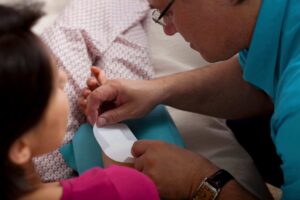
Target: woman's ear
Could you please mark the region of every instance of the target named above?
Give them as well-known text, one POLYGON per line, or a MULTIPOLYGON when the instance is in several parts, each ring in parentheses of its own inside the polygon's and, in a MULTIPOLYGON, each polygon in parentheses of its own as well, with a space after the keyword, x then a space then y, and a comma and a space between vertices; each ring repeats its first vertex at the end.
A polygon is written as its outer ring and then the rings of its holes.
POLYGON ((9 153, 9 157, 12 162, 18 165, 21 165, 27 163, 30 159, 31 161, 31 156, 32 154, 30 146, 27 142, 25 137, 24 136, 16 140, 10 148, 9 153))

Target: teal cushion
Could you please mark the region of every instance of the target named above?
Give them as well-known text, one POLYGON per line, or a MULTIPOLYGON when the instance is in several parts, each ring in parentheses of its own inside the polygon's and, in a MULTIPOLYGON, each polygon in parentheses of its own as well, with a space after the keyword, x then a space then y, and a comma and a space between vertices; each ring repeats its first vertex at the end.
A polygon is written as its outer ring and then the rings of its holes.
MULTIPOLYGON (((98 166, 103 167, 103 165, 101 149, 95 138, 93 134, 92 126, 89 124, 82 124, 78 130, 75 134, 71 142, 61 147, 60 150, 61 153, 68 166, 75 170, 80 174, 89 169, 93 167, 98 166)), ((183 140, 174 123, 164 106, 161 105, 156 107, 153 111, 143 118, 139 119, 125 121, 125 122, 137 138, 138 139, 160 140, 169 143, 176 145, 180 147, 185 147, 183 140)))

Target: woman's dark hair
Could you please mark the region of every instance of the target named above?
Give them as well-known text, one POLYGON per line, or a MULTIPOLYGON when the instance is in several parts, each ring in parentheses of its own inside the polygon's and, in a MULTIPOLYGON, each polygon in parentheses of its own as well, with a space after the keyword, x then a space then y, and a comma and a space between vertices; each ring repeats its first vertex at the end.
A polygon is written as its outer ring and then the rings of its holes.
POLYGON ((0 103, 1 108, 0 113, 0 189, 1 199, 17 199, 25 193, 31 191, 32 188, 25 177, 24 171, 22 167, 14 165, 9 159, 8 154, 11 145, 27 131, 36 126, 42 117, 48 104, 52 89, 53 72, 48 54, 39 38, 30 30, 35 23, 43 14, 41 10, 41 4, 21 5, 10 6, 0 5, 0 90, 1 94, 0 103))

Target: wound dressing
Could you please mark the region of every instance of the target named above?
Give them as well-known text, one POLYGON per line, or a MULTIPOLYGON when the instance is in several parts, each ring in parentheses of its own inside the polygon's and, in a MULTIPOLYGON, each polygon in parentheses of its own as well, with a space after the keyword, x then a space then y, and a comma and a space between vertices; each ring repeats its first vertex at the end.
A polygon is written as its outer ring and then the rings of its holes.
POLYGON ((106 156, 115 161, 123 163, 133 163, 133 159, 134 159, 133 155, 131 154, 131 150, 133 143, 138 140, 136 138, 128 127, 127 125, 120 123, 118 124, 110 125, 98 128, 95 123, 93 130, 94 135, 98 143, 106 156))

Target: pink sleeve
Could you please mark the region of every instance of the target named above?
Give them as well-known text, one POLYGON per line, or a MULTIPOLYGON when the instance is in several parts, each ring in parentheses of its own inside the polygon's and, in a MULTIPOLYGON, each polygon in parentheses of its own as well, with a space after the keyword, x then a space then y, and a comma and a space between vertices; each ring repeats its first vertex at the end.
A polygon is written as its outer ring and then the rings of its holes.
POLYGON ((79 177, 62 181, 61 182, 63 189, 63 195, 61 200, 87 200, 85 199, 94 200, 102 199, 117 200, 158 200, 159 198, 156 188, 153 182, 147 177, 141 173, 133 169, 125 167, 113 166, 107 169, 95 168, 90 169, 79 177))

